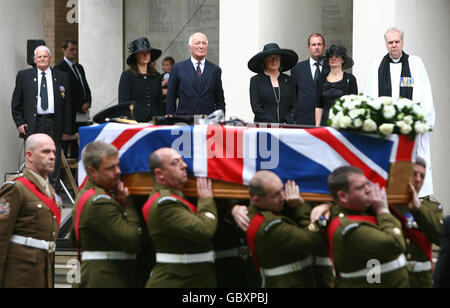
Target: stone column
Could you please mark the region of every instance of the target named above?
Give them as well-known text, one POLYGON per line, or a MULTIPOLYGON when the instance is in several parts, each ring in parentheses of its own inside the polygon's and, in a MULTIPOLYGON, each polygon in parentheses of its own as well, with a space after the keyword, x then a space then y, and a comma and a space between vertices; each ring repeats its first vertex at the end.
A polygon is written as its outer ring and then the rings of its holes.
POLYGON ((111 106, 118 103, 117 99, 118 95, 118 87, 120 76, 123 70, 123 1, 111 0, 79 0, 79 61, 84 66, 91 90, 92 94, 92 115, 108 106, 111 106))
POLYGON ((24 158, 24 154, 21 148, 23 144, 22 140, 18 138, 18 133, 11 114, 11 99, 15 84, 15 79, 19 70, 31 68, 27 63, 27 39, 44 39, 44 0, 18 0, 14 1, 6 0, 0 0, 0 19, 2 23, 0 30, 0 35, 2 38, 2 56, 0 59, 0 65, 2 68, 2 81, 0 84, 0 95, 2 98, 0 105, 0 123, 2 123, 2 130, 0 134, 0 186, 3 182, 5 172, 15 172, 24 158))
POLYGON ((250 105, 249 90, 250 78, 255 74, 248 69, 247 64, 251 57, 262 50, 264 45, 271 42, 276 42, 283 48, 293 49, 298 53, 300 60, 308 58, 308 54, 306 49, 307 39, 311 33, 323 31, 322 17, 323 0, 305 0, 301 1, 293 0, 248 0, 244 1, 234 0, 226 1, 220 1, 220 65, 223 71, 222 77, 227 107, 227 117, 236 116, 246 121, 252 122, 254 116, 250 105))
POLYGON ((450 92, 448 81, 450 62, 447 54, 450 47, 450 21, 448 17, 450 13, 450 2, 446 0, 427 1, 423 0, 359 0, 354 2, 354 15, 353 52, 355 64, 354 72, 363 91, 364 86, 371 63, 377 58, 387 53, 385 47, 383 34, 389 27, 396 26, 405 31, 404 42, 404 49, 407 53, 421 57, 426 67, 431 82, 436 113, 436 124, 435 129, 431 134, 431 147, 433 174, 434 195, 444 206, 448 215, 450 212, 450 191, 448 187, 448 177, 450 173, 450 164, 448 160, 448 154, 450 150, 450 142, 448 136, 450 129, 450 110, 448 103, 450 92))

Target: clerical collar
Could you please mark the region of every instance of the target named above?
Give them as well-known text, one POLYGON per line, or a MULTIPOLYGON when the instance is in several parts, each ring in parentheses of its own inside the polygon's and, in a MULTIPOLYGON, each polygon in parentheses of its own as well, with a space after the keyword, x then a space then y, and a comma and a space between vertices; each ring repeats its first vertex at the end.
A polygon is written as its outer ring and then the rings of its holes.
POLYGON ((392 63, 400 63, 401 59, 401 57, 397 59, 394 59, 390 56, 389 55, 390 59, 391 57, 392 63))

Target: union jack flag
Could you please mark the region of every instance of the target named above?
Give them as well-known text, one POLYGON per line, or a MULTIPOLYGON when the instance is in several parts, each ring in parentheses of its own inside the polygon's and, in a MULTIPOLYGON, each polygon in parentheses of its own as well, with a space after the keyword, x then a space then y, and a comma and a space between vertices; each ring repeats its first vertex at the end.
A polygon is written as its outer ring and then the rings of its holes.
MULTIPOLYGON (((368 179, 384 188, 387 184, 390 163, 398 161, 414 161, 416 142, 405 136, 392 135, 385 138, 364 134, 338 131, 330 127, 305 129, 269 128, 241 127, 213 125, 179 126, 153 126, 145 124, 132 125, 113 123, 80 128, 80 154, 84 146, 93 141, 100 140, 114 145, 119 151, 121 174, 149 172, 148 157, 152 152, 162 147, 172 147, 180 152, 188 166, 188 171, 191 175, 247 185, 257 170, 272 170, 284 181, 291 179, 295 180, 303 192, 328 194, 327 176, 336 168, 345 165, 351 165, 361 168, 368 179)), ((86 181, 86 175, 82 161, 80 160, 78 178, 80 186, 86 181)))

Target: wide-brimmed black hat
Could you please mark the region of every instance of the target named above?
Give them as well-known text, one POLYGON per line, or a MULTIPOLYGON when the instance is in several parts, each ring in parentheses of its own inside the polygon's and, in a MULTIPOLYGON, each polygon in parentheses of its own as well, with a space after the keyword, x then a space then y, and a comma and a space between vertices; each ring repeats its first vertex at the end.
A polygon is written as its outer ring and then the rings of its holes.
POLYGON ((134 119, 134 115, 132 111, 132 108, 134 111, 134 107, 135 102, 133 101, 128 101, 105 109, 99 112, 94 116, 93 121, 97 123, 102 124, 109 121, 109 119, 119 118, 123 118, 132 120, 134 119), (133 107, 130 108, 131 104, 133 107))
POLYGON ((127 59, 127 64, 130 65, 134 60, 135 62, 135 56, 138 52, 145 51, 150 51, 151 55, 151 60, 152 62, 156 60, 161 56, 162 52, 161 50, 154 48, 152 48, 148 39, 144 37, 137 39, 133 41, 128 45, 129 55, 127 59))
POLYGON ((275 43, 269 43, 264 46, 263 51, 252 57, 248 63, 248 68, 252 71, 256 73, 260 73, 264 72, 264 58, 271 55, 281 55, 281 62, 280 71, 283 72, 289 70, 297 64, 298 60, 298 56, 295 51, 288 49, 282 49, 275 43))
POLYGON ((344 62, 342 66, 342 69, 346 69, 350 68, 354 65, 354 61, 348 56, 347 55, 347 51, 345 47, 343 46, 337 45, 333 45, 328 49, 327 49, 325 53, 327 60, 328 60, 330 56, 336 55, 341 56, 344 60, 344 62))

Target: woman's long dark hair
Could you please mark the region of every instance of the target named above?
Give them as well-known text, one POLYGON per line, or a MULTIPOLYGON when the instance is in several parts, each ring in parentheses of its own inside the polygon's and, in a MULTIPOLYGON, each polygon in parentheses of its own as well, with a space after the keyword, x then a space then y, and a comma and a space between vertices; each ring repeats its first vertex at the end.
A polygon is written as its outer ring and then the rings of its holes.
MULTIPOLYGON (((128 65, 128 71, 132 72, 135 76, 137 76, 141 74, 138 68, 137 63, 136 55, 134 55, 131 61, 130 65, 128 65)), ((152 63, 155 61, 150 61, 147 65, 147 76, 151 77, 156 75, 159 73, 152 67, 152 63)))

